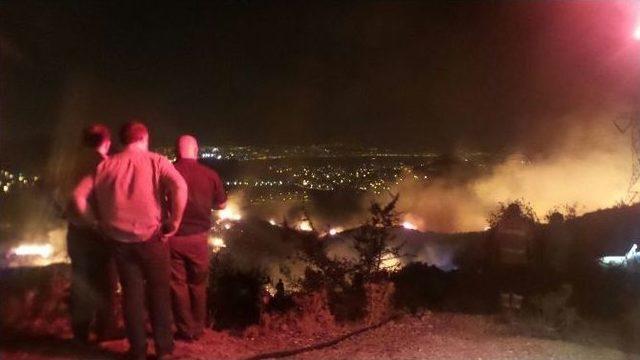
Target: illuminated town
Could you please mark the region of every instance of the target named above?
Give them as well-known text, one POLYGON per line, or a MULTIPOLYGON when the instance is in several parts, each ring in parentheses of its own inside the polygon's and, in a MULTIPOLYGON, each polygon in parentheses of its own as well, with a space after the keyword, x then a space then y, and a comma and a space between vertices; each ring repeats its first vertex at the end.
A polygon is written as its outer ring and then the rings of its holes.
MULTIPOLYGON (((250 146, 203 146, 200 153, 200 160, 221 171, 227 190, 253 190, 255 197, 251 199, 252 203, 276 200, 307 200, 309 191, 346 191, 367 192, 378 194, 388 190, 403 177, 409 177, 418 182, 427 183, 441 171, 441 166, 449 166, 440 162, 441 155, 434 152, 396 152, 375 148, 348 147, 341 145, 315 145, 313 146, 266 147, 250 146)), ((39 176, 29 176, 17 171, 0 169, 0 196, 18 189, 30 188, 39 181, 39 176)), ((481 152, 460 153, 452 160, 473 169, 482 169, 492 160, 489 154, 481 152)), ((172 160, 176 160, 173 147, 164 147, 156 150, 172 160)))
MULTIPOLYGON (((316 145, 312 146, 267 147, 247 146, 202 146, 200 154, 201 160, 219 170, 223 176, 228 191, 239 190, 252 192, 251 203, 258 203, 268 201, 308 200, 310 191, 348 191, 380 194, 389 190, 403 178, 410 178, 417 182, 427 183, 442 172, 442 168, 455 164, 475 170, 482 170, 491 160, 489 154, 481 152, 461 153, 444 161, 441 154, 433 152, 400 152, 374 148, 349 147, 342 145, 316 145)), ((171 159, 176 159, 172 148, 162 148, 158 150, 171 159)))

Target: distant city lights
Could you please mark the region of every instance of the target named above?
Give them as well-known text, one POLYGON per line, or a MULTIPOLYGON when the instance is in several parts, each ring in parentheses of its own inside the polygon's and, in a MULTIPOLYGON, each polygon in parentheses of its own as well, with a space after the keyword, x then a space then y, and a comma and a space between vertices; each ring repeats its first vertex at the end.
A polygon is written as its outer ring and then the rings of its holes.
POLYGON ((0 192, 6 194, 7 194, 17 189, 28 188, 34 185, 38 180, 38 176, 30 177, 20 173, 15 174, 7 170, 0 169, 0 192))

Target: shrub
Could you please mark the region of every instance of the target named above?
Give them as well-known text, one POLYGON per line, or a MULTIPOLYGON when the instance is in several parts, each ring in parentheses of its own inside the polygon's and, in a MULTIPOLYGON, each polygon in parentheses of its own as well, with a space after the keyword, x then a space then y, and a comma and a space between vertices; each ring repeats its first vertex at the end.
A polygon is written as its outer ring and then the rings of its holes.
POLYGON ((423 263, 410 263, 392 276, 395 289, 393 300, 395 307, 408 311, 413 314, 427 307, 437 307, 442 305, 447 288, 447 278, 446 273, 436 267, 423 263))
POLYGON ((210 316, 216 329, 240 329, 259 322, 262 304, 262 297, 264 286, 268 281, 264 272, 258 269, 241 270, 233 268, 233 266, 216 255, 212 260, 212 269, 208 296, 210 316))

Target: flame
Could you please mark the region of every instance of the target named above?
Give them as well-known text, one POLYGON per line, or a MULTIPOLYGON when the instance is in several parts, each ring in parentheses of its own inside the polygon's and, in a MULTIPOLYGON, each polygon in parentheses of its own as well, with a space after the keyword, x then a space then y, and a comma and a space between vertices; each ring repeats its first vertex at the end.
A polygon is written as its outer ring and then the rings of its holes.
POLYGON ((209 246, 212 248, 212 253, 217 253, 222 248, 226 248, 226 245, 224 241, 221 237, 215 236, 209 236, 208 241, 209 246))
POLYGON ((335 227, 337 228, 332 228, 329 230, 329 234, 332 236, 333 236, 343 231, 344 229, 341 227, 335 227))
POLYGON ((237 204, 233 203, 228 203, 225 209, 219 210, 217 214, 219 220, 222 221, 238 221, 242 219, 242 217, 239 206, 237 204))
POLYGON ((10 254, 13 254, 17 256, 38 256, 45 259, 49 259, 54 253, 54 247, 50 244, 22 244, 10 250, 10 254))
POLYGON ((313 231, 313 228, 309 220, 303 220, 299 222, 297 228, 301 231, 307 231, 305 232, 313 231))
POLYGON ((402 223, 402 225, 405 229, 416 230, 419 228, 416 225, 409 221, 406 221, 402 223))
POLYGON ((271 226, 276 226, 277 224, 275 220, 273 219, 269 219, 269 224, 273 225, 271 226))
POLYGON ((399 258, 395 256, 391 255, 386 255, 388 256, 383 257, 380 265, 380 269, 391 271, 393 271, 398 270, 401 266, 401 262, 399 258))
POLYGON ((276 291, 275 287, 271 284, 266 284, 264 287, 264 289, 268 292, 271 297, 275 296, 276 292, 276 291))

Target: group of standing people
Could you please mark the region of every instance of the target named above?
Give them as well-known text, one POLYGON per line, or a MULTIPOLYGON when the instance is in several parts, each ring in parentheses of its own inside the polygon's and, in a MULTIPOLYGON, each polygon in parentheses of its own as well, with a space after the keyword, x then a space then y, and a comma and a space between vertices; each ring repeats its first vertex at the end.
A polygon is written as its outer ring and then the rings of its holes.
POLYGON ((178 160, 173 165, 165 156, 149 151, 149 131, 142 122, 134 121, 125 124, 118 135, 124 149, 110 157, 111 133, 106 126, 97 123, 84 129, 83 140, 86 150, 73 174, 74 184, 67 213, 69 221, 68 248, 72 264, 71 314, 74 338, 88 343, 91 323, 95 320, 96 340, 108 340, 118 336, 116 297, 117 277, 121 285, 126 335, 130 344, 129 356, 133 359, 146 359, 147 341, 145 326, 145 303, 152 328, 157 359, 169 358, 173 351, 174 338, 187 341, 197 340, 203 334, 206 318, 206 291, 209 267, 208 233, 211 227, 211 211, 225 208, 226 196, 219 175, 213 170, 199 163, 197 139, 188 135, 179 136, 176 151, 178 160))

